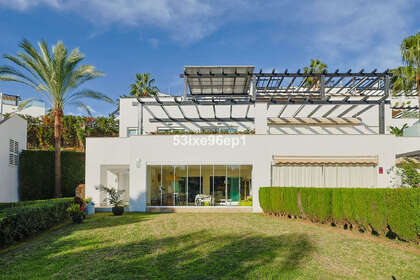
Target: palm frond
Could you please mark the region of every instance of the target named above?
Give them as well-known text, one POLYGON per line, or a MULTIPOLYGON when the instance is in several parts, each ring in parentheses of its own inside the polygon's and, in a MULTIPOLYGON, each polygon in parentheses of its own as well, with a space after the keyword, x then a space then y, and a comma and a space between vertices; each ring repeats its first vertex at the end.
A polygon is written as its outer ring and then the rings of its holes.
POLYGON ((37 83, 27 76, 21 72, 14 68, 10 66, 0 66, 0 77, 4 75, 6 75, 12 77, 20 78, 26 81, 27 81, 28 84, 31 84, 31 87, 35 88, 37 87, 37 83))
POLYGON ((67 102, 72 103, 80 99, 87 98, 98 100, 105 101, 109 103, 114 103, 114 101, 110 98, 103 94, 99 92, 91 90, 81 90, 83 91, 76 92, 71 94, 65 101, 67 104, 67 102))
POLYGON ((79 101, 80 102, 72 102, 68 104, 74 105, 79 108, 85 111, 86 111, 87 114, 91 117, 93 116, 91 111, 89 107, 85 104, 84 103, 79 101))
POLYGON ((29 98, 27 99, 26 99, 19 103, 19 104, 17 108, 18 111, 20 111, 28 107, 28 105, 29 105, 34 101, 39 101, 43 102, 43 100, 38 98, 29 98))

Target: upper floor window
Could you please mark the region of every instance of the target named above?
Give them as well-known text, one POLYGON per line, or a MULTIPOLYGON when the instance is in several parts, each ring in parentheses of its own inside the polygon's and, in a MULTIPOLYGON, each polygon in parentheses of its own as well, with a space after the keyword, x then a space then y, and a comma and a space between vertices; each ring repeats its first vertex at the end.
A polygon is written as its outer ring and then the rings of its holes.
POLYGON ((136 135, 138 135, 138 129, 136 128, 128 128, 127 131, 127 135, 128 137, 136 135))
POLYGON ((235 127, 221 127, 215 126, 213 127, 202 127, 201 130, 204 133, 235 133, 237 132, 237 128, 235 127))
POLYGON ((159 127, 158 129, 157 127, 157 132, 160 133, 184 133, 185 131, 185 129, 177 127, 173 127, 169 128, 165 127, 159 127))
POLYGON ((12 139, 9 139, 9 164, 15 166, 17 166, 19 161, 19 146, 18 142, 12 139))

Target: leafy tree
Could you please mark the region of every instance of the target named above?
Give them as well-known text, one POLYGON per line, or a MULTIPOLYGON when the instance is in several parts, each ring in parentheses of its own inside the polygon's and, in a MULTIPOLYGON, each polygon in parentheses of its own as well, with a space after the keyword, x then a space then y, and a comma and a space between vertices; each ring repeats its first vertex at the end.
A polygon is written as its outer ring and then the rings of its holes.
MULTIPOLYGON (((304 67, 304 73, 323 73, 323 72, 327 73, 327 65, 323 63, 320 59, 311 59, 311 62, 309 67, 304 67)), ((316 77, 308 77, 305 81, 304 85, 308 88, 315 88, 319 86, 319 79, 316 77)))
MULTIPOLYGON (((403 40, 400 47, 401 51, 402 60, 407 66, 412 67, 415 73, 415 79, 417 87, 417 91, 419 103, 420 106, 420 32, 416 34, 408 37, 403 40)), ((419 111, 420 109, 419 105, 419 111)), ((419 116, 420 118, 420 113, 419 116)))
POLYGON ((135 76, 136 79, 134 83, 130 85, 130 90, 129 94, 132 96, 136 97, 153 96, 157 95, 159 91, 157 87, 153 85, 155 83, 155 79, 151 79, 150 77, 150 73, 137 73, 135 76))
MULTIPOLYGON (((94 66, 86 64, 80 65, 85 56, 76 48, 69 53, 64 44, 60 41, 52 47, 52 53, 49 49, 45 40, 38 42, 39 51, 26 39, 19 44, 21 51, 17 53, 17 56, 8 55, 4 55, 5 59, 14 64, 15 67, 11 66, 0 66, 0 80, 20 83, 31 87, 40 93, 49 103, 54 120, 55 171, 55 179, 56 197, 62 197, 61 182, 61 146, 64 109, 66 105, 75 105, 85 110, 90 113, 89 107, 81 101, 82 99, 88 98, 105 101, 112 103, 112 100, 101 93, 90 90, 77 90, 81 85, 90 80, 103 76, 102 72, 95 71, 94 66)), ((28 105, 32 101, 40 98, 31 98, 24 101, 19 105, 21 109, 28 105)))
POLYGON ((407 187, 416 188, 420 187, 420 172, 418 172, 418 164, 412 160, 410 159, 405 159, 403 163, 400 164, 397 173, 401 178, 401 187, 407 187))
POLYGON ((390 71, 393 75, 391 79, 391 87, 394 95, 410 91, 415 87, 416 80, 415 75, 415 69, 411 66, 401 66, 397 68, 390 71))

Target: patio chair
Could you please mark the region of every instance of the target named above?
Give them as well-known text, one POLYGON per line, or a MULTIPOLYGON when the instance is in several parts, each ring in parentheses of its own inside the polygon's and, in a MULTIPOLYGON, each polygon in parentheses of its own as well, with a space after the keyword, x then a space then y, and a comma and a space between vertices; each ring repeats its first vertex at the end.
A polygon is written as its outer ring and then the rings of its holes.
POLYGON ((201 194, 197 194, 195 198, 195 206, 201 206, 205 205, 206 201, 209 205, 213 205, 212 196, 210 195, 201 194))

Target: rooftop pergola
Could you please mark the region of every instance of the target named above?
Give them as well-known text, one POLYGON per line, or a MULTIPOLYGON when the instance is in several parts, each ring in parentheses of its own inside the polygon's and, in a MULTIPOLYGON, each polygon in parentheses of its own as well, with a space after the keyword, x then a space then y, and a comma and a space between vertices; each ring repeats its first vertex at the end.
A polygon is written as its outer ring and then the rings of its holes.
MULTIPOLYGON (((160 106, 166 117, 150 119, 154 122, 199 122, 222 121, 255 121, 249 114, 250 109, 255 103, 262 102, 266 103, 268 108, 272 105, 282 105, 275 117, 281 119, 283 113, 289 105, 299 105, 292 117, 297 119, 304 118, 309 125, 315 121, 310 118, 324 106, 329 106, 328 111, 323 114, 321 118, 327 118, 341 106, 346 105, 345 109, 334 119, 338 123, 343 122, 347 118, 357 118, 366 111, 378 105, 379 133, 383 134, 385 130, 385 121, 384 112, 385 104, 390 104, 390 78, 392 74, 388 71, 378 73, 376 69, 370 72, 349 70, 345 72, 336 71, 329 73, 305 73, 299 70, 295 72, 283 71, 277 73, 274 69, 270 72, 254 72, 254 66, 186 66, 180 77, 184 79, 184 96, 168 98, 162 98, 158 96, 137 98, 142 106, 160 106), (200 106, 209 106, 213 108, 213 117, 203 117, 200 113, 200 106), (240 105, 248 107, 242 116, 233 116, 232 112, 234 107, 240 105), (222 116, 216 114, 216 106, 230 106, 230 113, 222 116), (196 108, 194 116, 188 115, 182 110, 183 106, 192 106, 196 108), (177 107, 182 117, 173 117, 166 108, 177 107), (300 117, 305 106, 311 106, 312 110, 300 117)), ((282 119, 282 124, 288 121, 282 119)))

